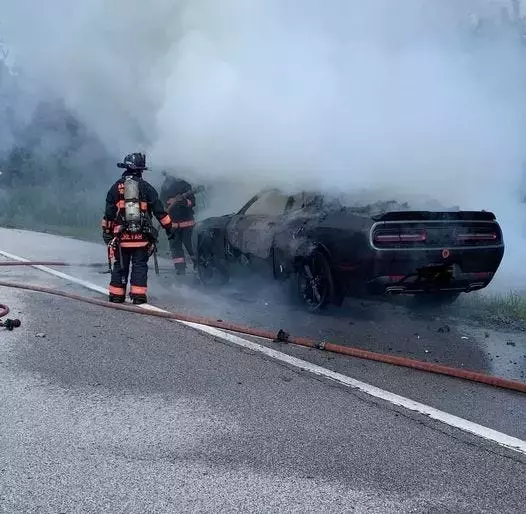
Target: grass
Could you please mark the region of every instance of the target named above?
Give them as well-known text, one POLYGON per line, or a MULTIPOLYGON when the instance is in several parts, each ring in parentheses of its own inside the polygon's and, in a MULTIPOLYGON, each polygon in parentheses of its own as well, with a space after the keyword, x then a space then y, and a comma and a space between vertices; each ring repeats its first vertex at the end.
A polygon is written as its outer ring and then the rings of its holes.
POLYGON ((453 305, 450 309, 454 310, 456 315, 476 321, 482 324, 487 325, 515 328, 526 326, 526 296, 514 291, 510 291, 506 293, 487 293, 483 292, 466 294, 453 305))

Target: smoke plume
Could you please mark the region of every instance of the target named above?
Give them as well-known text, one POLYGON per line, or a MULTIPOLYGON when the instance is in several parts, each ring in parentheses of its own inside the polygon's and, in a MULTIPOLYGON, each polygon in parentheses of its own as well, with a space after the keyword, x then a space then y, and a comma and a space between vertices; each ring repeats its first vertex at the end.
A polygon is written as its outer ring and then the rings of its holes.
MULTIPOLYGON (((524 249, 520 190, 523 156, 525 52, 514 28, 488 0, 368 0, 179 0, 49 1, 9 0, 3 10, 5 36, 19 63, 42 85, 56 92, 103 141, 113 153, 120 155, 139 148, 147 151, 152 168, 171 167, 193 170, 200 179, 221 180, 256 189, 262 185, 277 185, 289 191, 304 187, 331 192, 373 190, 392 196, 435 199, 444 205, 495 211, 503 225, 508 248, 504 268, 515 270, 514 256, 524 249)), ((236 198, 223 198, 225 213, 236 198)))

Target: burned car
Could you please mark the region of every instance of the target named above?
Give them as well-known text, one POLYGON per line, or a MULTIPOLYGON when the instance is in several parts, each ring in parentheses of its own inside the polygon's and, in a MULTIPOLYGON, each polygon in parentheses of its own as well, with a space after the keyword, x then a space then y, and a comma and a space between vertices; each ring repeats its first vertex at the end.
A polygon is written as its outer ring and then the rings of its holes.
POLYGON ((270 188, 252 197, 237 213, 205 219, 198 224, 194 240, 200 280, 206 285, 227 282, 233 270, 240 265, 252 272, 269 276, 273 280, 293 283, 295 295, 311 310, 318 310, 329 304, 341 305, 345 297, 364 294, 396 294, 419 295, 419 301, 450 303, 463 293, 484 289, 491 281, 501 262, 504 252, 502 231, 493 213, 484 211, 443 210, 412 210, 406 205, 390 202, 359 207, 349 207, 321 194, 305 192, 289 195, 270 188))

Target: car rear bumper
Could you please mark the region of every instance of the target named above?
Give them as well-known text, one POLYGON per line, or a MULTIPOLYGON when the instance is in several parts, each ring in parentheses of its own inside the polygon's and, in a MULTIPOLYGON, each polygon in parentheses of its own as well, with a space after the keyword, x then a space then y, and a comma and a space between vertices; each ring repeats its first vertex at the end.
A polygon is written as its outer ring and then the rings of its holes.
POLYGON ((449 291, 468 292, 483 289, 490 283, 499 267, 504 253, 504 246, 494 248, 450 250, 444 253, 442 249, 416 252, 377 252, 368 274, 369 278, 368 283, 370 290, 395 294, 408 294, 423 293, 433 291, 449 291))
POLYGON ((442 279, 433 279, 414 276, 402 277, 404 276, 379 276, 369 282, 370 289, 380 293, 399 294, 411 294, 424 293, 436 291, 467 292, 475 291, 485 288, 492 280, 494 273, 488 272, 482 272, 478 273, 459 273, 454 278, 442 279))

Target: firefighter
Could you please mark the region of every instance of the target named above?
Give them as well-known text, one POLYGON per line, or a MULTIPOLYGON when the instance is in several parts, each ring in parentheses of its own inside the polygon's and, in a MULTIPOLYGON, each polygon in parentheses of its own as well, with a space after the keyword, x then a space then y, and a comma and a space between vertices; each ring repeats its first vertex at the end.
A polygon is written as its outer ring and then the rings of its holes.
POLYGON ((142 153, 133 153, 128 155, 117 166, 125 169, 120 179, 113 184, 107 193, 105 213, 102 222, 104 240, 113 251, 114 263, 109 289, 109 302, 120 303, 125 301, 128 278, 130 274, 130 297, 134 304, 142 304, 147 302, 147 283, 148 261, 155 248, 157 232, 152 223, 152 213, 167 233, 168 239, 172 238, 171 217, 165 211, 155 188, 142 178, 143 171, 148 169, 146 165, 146 156, 142 153))
POLYGON ((160 198, 164 205, 172 220, 173 238, 169 240, 172 259, 177 275, 184 275, 186 271, 186 263, 183 245, 192 260, 195 270, 196 266, 194 252, 192 246, 192 236, 195 223, 194 217, 195 197, 192 190, 192 186, 186 181, 182 179, 175 178, 164 172, 165 179, 161 187, 160 194, 160 198))

